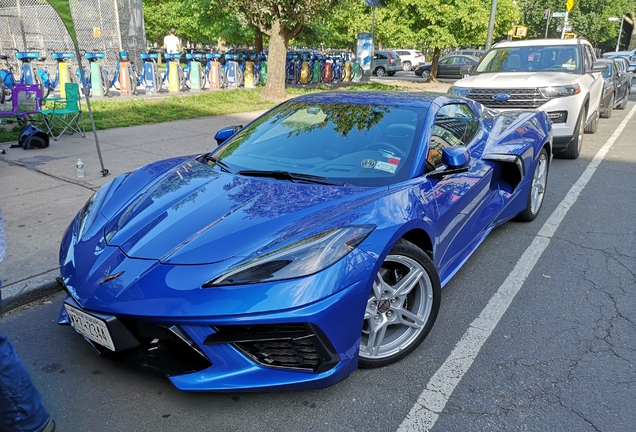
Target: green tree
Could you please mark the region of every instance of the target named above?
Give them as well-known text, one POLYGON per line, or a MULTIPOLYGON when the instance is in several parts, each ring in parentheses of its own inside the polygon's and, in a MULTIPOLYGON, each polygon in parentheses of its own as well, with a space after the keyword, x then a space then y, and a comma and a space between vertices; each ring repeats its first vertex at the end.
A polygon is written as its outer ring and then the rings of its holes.
POLYGON ((285 84, 285 65, 287 49, 290 40, 300 35, 306 25, 312 21, 317 15, 333 6, 338 0, 225 0, 224 4, 226 9, 236 14, 240 21, 246 25, 258 28, 261 32, 269 37, 268 58, 268 78, 262 97, 272 100, 281 100, 286 97, 285 84))

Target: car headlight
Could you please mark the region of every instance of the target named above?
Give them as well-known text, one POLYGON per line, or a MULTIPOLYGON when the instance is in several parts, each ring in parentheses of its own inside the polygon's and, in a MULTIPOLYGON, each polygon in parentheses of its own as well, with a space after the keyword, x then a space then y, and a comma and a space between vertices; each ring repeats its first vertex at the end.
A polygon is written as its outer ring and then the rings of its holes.
POLYGON ((548 99, 567 96, 570 96, 578 94, 581 92, 579 84, 571 84, 573 85, 543 87, 539 89, 543 97, 548 99))
POLYGON ((471 89, 469 88, 451 86, 449 90, 448 89, 448 93, 463 97, 466 97, 469 93, 471 89))
POLYGON ((354 250, 375 229, 375 225, 362 225, 360 226, 349 226, 329 230, 303 239, 261 256, 239 264, 213 280, 203 285, 203 288, 231 285, 247 284, 288 279, 314 274, 333 264, 354 250))
POLYGON ((82 239, 83 236, 91 226, 95 220, 111 187, 113 184, 113 180, 111 180, 100 188, 100 189, 91 196, 79 213, 78 232, 78 241, 82 239))

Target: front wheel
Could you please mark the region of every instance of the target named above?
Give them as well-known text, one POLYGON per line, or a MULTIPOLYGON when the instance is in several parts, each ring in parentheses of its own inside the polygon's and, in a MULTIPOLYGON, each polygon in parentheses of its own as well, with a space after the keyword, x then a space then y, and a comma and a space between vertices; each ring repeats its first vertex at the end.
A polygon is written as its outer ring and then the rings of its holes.
POLYGON ((179 91, 185 91, 188 87, 186 82, 186 78, 185 73, 182 67, 178 65, 177 74, 178 72, 178 77, 179 91))
POLYGON ((375 69, 376 76, 380 77, 384 77, 386 74, 385 68, 379 67, 375 69))
POLYGON ((137 75, 134 71, 133 73, 132 67, 128 67, 129 78, 130 84, 130 88, 131 94, 136 95, 137 95, 137 75))
POLYGON ((543 203, 546 189, 549 169, 549 161, 547 152, 544 147, 540 152, 536 160, 527 200, 526 209, 516 217, 516 220, 526 222, 534 220, 539 213, 543 203))
POLYGON ((575 130, 577 135, 573 138, 570 142, 567 148, 564 153, 564 158, 569 159, 576 159, 579 157, 582 146, 583 138, 584 137, 585 121, 587 115, 585 107, 583 107, 579 116, 575 130))
POLYGON ((105 69, 101 68, 100 71, 101 82, 103 93, 104 96, 108 96, 109 94, 111 82, 105 69))
POLYGON ((396 362, 414 351, 428 335, 436 319, 439 310, 441 297, 441 286, 438 274, 432 261, 421 249, 409 242, 402 239, 394 246, 377 273, 365 310, 359 354, 359 366, 363 368, 381 367, 396 362))
POLYGON ((430 77, 430 70, 424 69, 426 70, 422 70, 421 77, 422 77, 424 81, 428 81, 430 77))

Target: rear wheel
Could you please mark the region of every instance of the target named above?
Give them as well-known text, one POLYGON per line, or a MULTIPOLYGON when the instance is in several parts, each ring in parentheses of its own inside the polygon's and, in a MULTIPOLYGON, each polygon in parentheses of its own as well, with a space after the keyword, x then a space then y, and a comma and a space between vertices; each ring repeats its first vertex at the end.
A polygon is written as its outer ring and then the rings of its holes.
POLYGON ((378 271, 365 310, 359 354, 359 366, 363 368, 372 368, 384 366, 396 362, 414 351, 428 335, 436 319, 439 310, 441 295, 441 287, 438 274, 432 261, 421 249, 402 238, 393 248, 378 271))
POLYGON ((606 118, 611 118, 613 109, 615 102, 615 96, 616 95, 612 94, 610 101, 604 112, 603 117, 606 118))
POLYGON ((540 152, 536 160, 527 200, 527 205, 525 210, 516 217, 516 220, 521 221, 531 221, 535 219, 539 213, 543 202, 547 185, 549 166, 549 161, 547 152, 544 147, 540 152))

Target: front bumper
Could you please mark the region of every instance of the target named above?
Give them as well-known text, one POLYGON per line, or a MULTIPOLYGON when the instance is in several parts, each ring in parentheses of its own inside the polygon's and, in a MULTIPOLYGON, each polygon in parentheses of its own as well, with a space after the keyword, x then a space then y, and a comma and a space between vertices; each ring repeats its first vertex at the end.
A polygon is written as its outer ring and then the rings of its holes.
MULTIPOLYGON (((183 288, 186 284, 183 278, 165 276, 166 265, 143 269, 144 279, 127 275, 141 260, 124 259, 120 263, 120 252, 114 247, 111 251, 113 259, 106 259, 104 265, 113 265, 112 273, 125 269, 126 273, 113 281, 102 284, 89 278, 81 282, 62 270, 63 281, 73 283, 65 287, 69 297, 66 302, 83 312, 119 326, 119 330, 113 332, 114 351, 88 340, 103 357, 123 362, 150 372, 167 376, 178 389, 196 391, 243 391, 317 388, 332 385, 356 370, 364 314, 376 261, 363 252, 352 253, 322 272, 299 279, 248 286, 196 289, 194 294, 183 288), (316 300, 308 292, 330 293, 316 300), (155 298, 139 298, 143 293, 155 293, 155 298), (177 295, 180 287, 182 296, 169 298, 177 295), (131 285, 122 290, 129 280, 131 285)), ((68 316, 63 305, 58 323, 69 323, 68 316)), ((104 275, 103 271, 97 266, 95 274, 104 275)), ((179 273, 181 265, 171 269, 179 273)))

